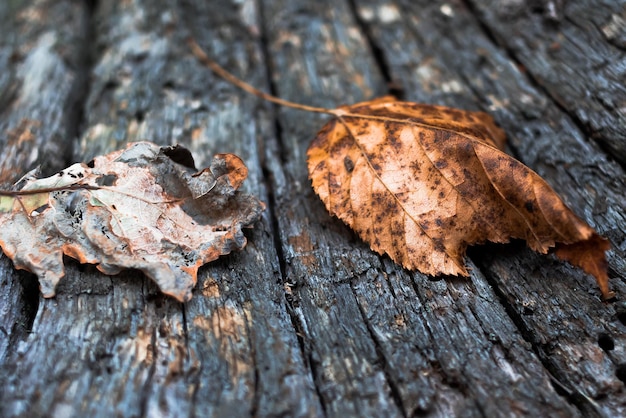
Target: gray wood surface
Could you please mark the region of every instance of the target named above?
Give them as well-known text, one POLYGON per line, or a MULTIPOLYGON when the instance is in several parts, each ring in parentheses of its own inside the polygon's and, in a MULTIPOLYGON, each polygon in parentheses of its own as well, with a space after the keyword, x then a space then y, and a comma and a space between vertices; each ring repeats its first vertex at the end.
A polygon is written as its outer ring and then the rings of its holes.
POLYGON ((129 1, 13 0, 0 3, 0 180, 6 185, 39 164, 45 176, 74 161, 85 161, 136 140, 188 146, 201 167, 217 152, 235 152, 243 158, 251 173, 244 187, 269 205, 261 222, 247 232, 248 247, 201 268, 193 299, 184 305, 162 295, 151 281, 133 270, 110 277, 70 260, 55 299, 41 299, 34 275, 16 270, 4 255, 0 260, 0 417, 281 416, 375 417, 622 416, 626 414, 625 179, 624 71, 626 60, 623 39, 626 2, 559 2, 359 0, 178 0, 129 1), (610 274, 615 300, 603 302, 593 278, 552 257, 534 254, 520 242, 476 247, 469 252, 470 278, 430 277, 407 271, 373 252, 339 221, 329 216, 309 185, 305 160, 306 147, 328 118, 267 104, 217 78, 191 55, 184 40, 191 36, 226 69, 257 87, 293 101, 330 108, 392 93, 408 100, 490 112, 509 135, 508 151, 542 175, 574 210, 611 241, 610 274))

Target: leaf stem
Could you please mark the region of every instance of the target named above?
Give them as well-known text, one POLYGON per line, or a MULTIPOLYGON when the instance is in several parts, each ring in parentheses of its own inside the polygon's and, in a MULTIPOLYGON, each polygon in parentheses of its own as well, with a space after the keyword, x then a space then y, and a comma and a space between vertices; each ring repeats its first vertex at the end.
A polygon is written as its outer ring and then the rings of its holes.
POLYGON ((189 37, 187 41, 191 51, 198 60, 220 77, 239 88, 262 99, 279 105, 295 109, 317 113, 329 114, 337 116, 337 110, 311 106, 297 103, 282 99, 262 91, 238 78, 223 68, 209 57, 193 38, 189 37))
POLYGON ((13 197, 31 195, 54 192, 57 191, 80 190, 98 190, 102 188, 98 186, 88 185, 75 184, 73 185, 54 187, 37 189, 19 190, 15 191, 7 190, 0 190, 0 196, 6 196, 13 197))

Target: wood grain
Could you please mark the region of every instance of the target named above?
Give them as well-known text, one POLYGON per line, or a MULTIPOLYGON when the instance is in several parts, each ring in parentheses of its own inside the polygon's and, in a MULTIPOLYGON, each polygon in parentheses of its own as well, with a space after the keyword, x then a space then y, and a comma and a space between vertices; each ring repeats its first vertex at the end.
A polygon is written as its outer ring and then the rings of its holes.
POLYGON ((586 24, 597 15, 578 14, 581 6, 566 1, 560 26, 549 29, 541 12, 519 10, 514 14, 496 1, 284 0, 232 1, 210 0, 98 2, 93 11, 87 2, 33 0, 0 4, 0 148, 6 177, 17 177, 37 163, 52 171, 71 161, 86 160, 136 140, 186 145, 202 166, 216 151, 240 154, 251 172, 244 188, 269 204, 263 220, 248 235, 247 249, 201 269, 192 301, 183 305, 165 297, 138 271, 105 277, 91 267, 70 262, 56 299, 40 299, 33 276, 15 270, 3 255, 0 266, 0 417, 78 416, 360 416, 620 416, 625 414, 625 263, 624 174, 619 146, 623 116, 618 105, 595 107, 578 92, 589 91, 609 104, 623 99, 620 87, 599 89, 601 80, 613 87, 614 60, 621 57, 614 37, 599 36, 586 24), (265 104, 216 78, 189 53, 184 40, 190 35, 225 68, 254 85, 289 100, 333 108, 393 92, 408 100, 489 112, 509 135, 509 151, 544 177, 574 211, 611 240, 610 277, 617 300, 603 304, 592 278, 555 259, 536 256, 519 244, 484 246, 470 252, 470 278, 427 277, 408 272, 372 252, 339 221, 329 216, 307 180, 305 150, 327 118, 265 104), (565 50, 596 51, 609 64, 594 75, 570 53, 532 49, 537 41, 555 38, 565 50), (24 117, 41 123, 31 148, 16 148, 7 143, 8 134, 24 117), (39 94, 22 95, 24 74, 40 74, 39 94), (541 77, 547 70, 576 69, 550 84, 541 77), (45 63, 54 63, 50 72, 38 73, 45 63), (55 41, 38 54, 52 32, 55 41), (505 39, 505 30, 519 35, 505 39))

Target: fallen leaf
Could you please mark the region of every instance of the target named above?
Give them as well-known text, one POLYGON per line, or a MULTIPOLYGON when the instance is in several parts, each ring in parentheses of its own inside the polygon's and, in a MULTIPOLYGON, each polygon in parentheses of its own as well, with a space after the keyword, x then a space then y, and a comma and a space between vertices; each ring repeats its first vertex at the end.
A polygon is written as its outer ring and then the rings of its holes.
POLYGON ((42 179, 26 179, 19 190, 0 194, 0 246, 18 269, 25 269, 38 275, 43 297, 53 297, 57 283, 64 275, 63 254, 82 262, 94 264, 105 274, 115 274, 126 268, 139 269, 156 282, 163 292, 181 301, 188 301, 197 279, 197 271, 200 266, 236 249, 241 249, 247 244, 242 229, 258 220, 265 205, 252 196, 236 191, 247 176, 247 169, 239 157, 231 154, 217 154, 208 168, 196 173, 191 155, 184 147, 161 147, 148 142, 130 143, 126 149, 96 158, 87 164, 75 164, 51 177, 42 179))
POLYGON ((444 107, 394 101, 388 97, 344 107, 331 111, 336 117, 324 126, 308 149, 308 168, 313 187, 330 213, 340 218, 378 253, 385 253, 404 267, 431 275, 469 275, 463 260, 467 246, 487 242, 505 243, 513 239, 523 239, 535 251, 545 253, 556 247, 555 255, 594 275, 605 298, 610 298, 605 253, 610 244, 567 208, 550 186, 535 172, 502 151, 505 135, 487 114, 444 107))

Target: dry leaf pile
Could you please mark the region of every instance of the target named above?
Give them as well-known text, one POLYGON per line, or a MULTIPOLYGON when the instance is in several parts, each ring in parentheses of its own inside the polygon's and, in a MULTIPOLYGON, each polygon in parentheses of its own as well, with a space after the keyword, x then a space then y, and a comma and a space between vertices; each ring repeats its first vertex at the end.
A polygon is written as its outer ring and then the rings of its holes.
POLYGON ((189 300, 200 266, 234 250, 243 248, 247 241, 241 230, 258 220, 264 207, 262 202, 237 190, 247 176, 247 168, 237 156, 230 154, 217 154, 209 167, 196 173, 191 153, 182 147, 161 147, 148 142, 131 143, 126 149, 96 158, 87 164, 75 164, 48 179, 26 179, 18 191, 0 196, 0 246, 18 269, 25 269, 38 275, 42 293, 46 297, 54 296, 57 283, 64 276, 63 254, 85 263, 95 264, 104 274, 116 274, 124 268, 137 268, 155 281, 163 292, 181 301, 189 300))
POLYGON ((595 276, 605 299, 613 296, 609 289, 605 253, 610 244, 567 208, 550 186, 537 174, 517 160, 502 151, 506 137, 488 114, 443 107, 395 101, 389 97, 339 108, 333 112, 337 117, 324 126, 308 149, 308 167, 313 187, 330 213, 340 218, 378 253, 385 253, 405 268, 429 274, 469 275, 463 260, 467 246, 487 242, 505 243, 512 239, 524 239, 533 250, 544 254, 555 247, 555 254, 595 276))

